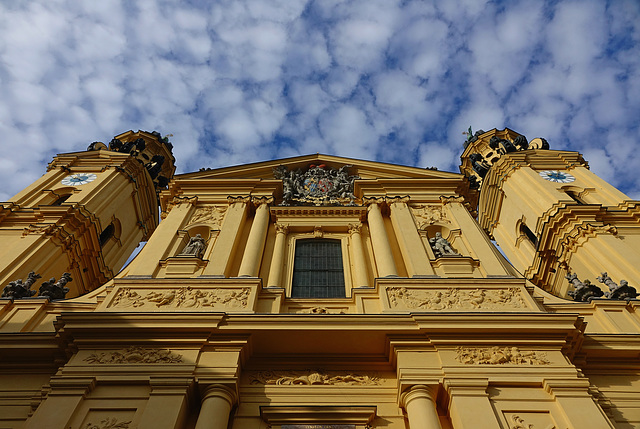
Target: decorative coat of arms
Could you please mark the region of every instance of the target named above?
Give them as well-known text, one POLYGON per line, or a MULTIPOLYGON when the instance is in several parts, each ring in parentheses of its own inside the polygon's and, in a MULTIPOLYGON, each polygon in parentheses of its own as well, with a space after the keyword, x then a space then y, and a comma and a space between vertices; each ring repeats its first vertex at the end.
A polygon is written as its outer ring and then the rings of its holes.
POLYGON ((293 170, 288 170, 286 166, 281 165, 273 169, 275 178, 283 181, 283 197, 282 206, 297 205, 314 205, 318 206, 329 205, 355 205, 355 197, 353 193, 353 182, 360 177, 348 175, 348 170, 351 165, 346 165, 337 170, 323 165, 312 165, 305 171, 301 169, 293 170))

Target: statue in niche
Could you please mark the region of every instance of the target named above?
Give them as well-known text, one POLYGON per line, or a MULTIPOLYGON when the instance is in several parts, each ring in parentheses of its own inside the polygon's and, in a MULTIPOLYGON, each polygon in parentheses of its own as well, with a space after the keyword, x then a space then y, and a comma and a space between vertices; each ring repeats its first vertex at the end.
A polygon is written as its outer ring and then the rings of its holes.
POLYGON ((620 285, 616 284, 608 275, 607 272, 602 272, 600 277, 596 277, 598 281, 605 284, 609 287, 610 291, 604 293, 604 297, 614 300, 635 299, 638 294, 635 288, 629 286, 627 280, 620 280, 620 285))
POLYGON ((58 281, 53 277, 48 281, 42 284, 39 289, 39 297, 47 297, 51 300, 64 299, 66 295, 70 289, 64 286, 72 280, 70 273, 64 272, 58 281))
POLYGON ((206 241, 200 234, 196 234, 196 236, 190 238, 189 242, 180 253, 179 256, 191 256, 200 258, 205 249, 206 245, 206 241))
POLYGON ((434 237, 429 240, 429 242, 434 253, 437 258, 444 256, 460 256, 452 247, 448 240, 444 238, 440 232, 436 232, 434 237))
POLYGON ((574 286, 574 291, 569 291, 568 295, 573 298, 574 301, 583 302, 587 302, 591 301, 591 299, 600 297, 604 295, 604 292, 598 287, 594 285, 588 280, 580 281, 577 276, 574 272, 573 274, 568 274, 564 277, 574 286))
POLYGON ((31 297, 35 295, 36 291, 31 289, 31 287, 41 276, 32 271, 28 274, 27 280, 23 283, 22 278, 11 282, 3 289, 1 297, 6 298, 19 299, 27 297, 31 297))

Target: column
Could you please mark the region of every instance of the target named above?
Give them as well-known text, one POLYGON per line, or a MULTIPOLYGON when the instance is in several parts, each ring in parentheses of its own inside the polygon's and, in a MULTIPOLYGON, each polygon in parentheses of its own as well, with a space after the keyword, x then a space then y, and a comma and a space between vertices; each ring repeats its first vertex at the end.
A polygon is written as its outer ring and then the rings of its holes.
POLYGON ((283 224, 276 223, 275 225, 276 234, 273 253, 267 285, 269 287, 281 287, 281 279, 285 256, 285 252, 286 236, 288 232, 288 226, 283 224))
POLYGON ((160 379, 153 377, 150 381, 151 389, 150 396, 141 418, 138 429, 178 429, 183 427, 189 415, 187 400, 188 393, 192 380, 188 378, 164 378, 160 379))
POLYGON ((373 247, 374 256, 379 276, 381 277, 398 276, 393 257, 390 244, 387 235, 379 203, 375 199, 371 199, 369 205, 367 218, 373 247))
POLYGON ((453 427, 457 429, 492 429, 501 427, 490 402, 488 393, 486 391, 488 384, 488 379, 477 378, 479 379, 468 379, 446 380, 445 385, 450 398, 449 405, 449 414, 453 427))
POLYGON ((366 262, 365 257, 361 235, 362 224, 349 224, 349 230, 351 241, 351 245, 353 252, 353 263, 355 274, 356 287, 368 287, 369 285, 366 262))
POLYGON ((401 399, 402 405, 406 410, 410 429, 441 429, 439 417, 437 411, 435 399, 437 395, 439 385, 417 385, 412 387, 402 395, 401 399))
POLYGON ((226 212, 219 234, 209 254, 203 257, 210 261, 203 272, 203 276, 222 277, 227 276, 233 261, 233 257, 239 244, 242 227, 246 219, 249 197, 229 197, 229 207, 226 212))
POLYGON ((207 388, 204 393, 201 407, 196 424, 195 429, 227 429, 230 411, 235 401, 235 394, 229 389, 222 385, 212 385, 207 388))
POLYGON ((264 248, 268 228, 270 213, 268 204, 272 202, 273 198, 262 198, 258 199, 252 199, 257 206, 252 225, 249 234, 239 270, 238 276, 257 277, 264 248))
POLYGON ((183 227, 185 221, 192 211, 197 201, 197 197, 187 198, 189 197, 181 198, 175 197, 173 203, 173 207, 165 218, 160 224, 140 253, 136 258, 119 276, 152 276, 155 272, 158 266, 159 261, 163 259, 167 256, 167 251, 176 237, 176 232, 183 227))
POLYGON ((428 257, 407 203, 408 197, 406 198, 394 198, 391 207, 391 219, 398 241, 400 248, 407 271, 409 277, 414 277, 435 276, 435 273, 429 261, 428 257))

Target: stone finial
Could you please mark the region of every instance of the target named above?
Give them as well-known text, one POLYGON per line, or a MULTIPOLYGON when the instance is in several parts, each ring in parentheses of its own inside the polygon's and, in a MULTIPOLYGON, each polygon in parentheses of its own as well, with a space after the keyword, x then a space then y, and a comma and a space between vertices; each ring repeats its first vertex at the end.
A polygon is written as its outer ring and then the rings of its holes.
POLYGON ((19 299, 27 297, 31 297, 35 295, 36 291, 31 289, 31 287, 41 276, 32 271, 28 274, 27 280, 23 283, 22 278, 11 282, 3 289, 1 297, 4 298, 19 299))

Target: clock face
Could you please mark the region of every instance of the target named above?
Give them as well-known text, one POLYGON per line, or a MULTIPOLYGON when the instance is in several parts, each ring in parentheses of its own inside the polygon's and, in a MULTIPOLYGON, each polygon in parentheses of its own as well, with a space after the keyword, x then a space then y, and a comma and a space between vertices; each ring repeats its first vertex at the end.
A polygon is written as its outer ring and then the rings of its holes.
POLYGON ((575 181, 575 177, 568 173, 555 170, 548 170, 539 172, 540 176, 545 179, 552 182, 561 183, 569 183, 575 181))
POLYGON ((68 186, 76 186, 83 185, 89 183, 97 178, 96 174, 90 173, 83 173, 79 174, 74 174, 66 177, 62 180, 62 184, 68 186))

